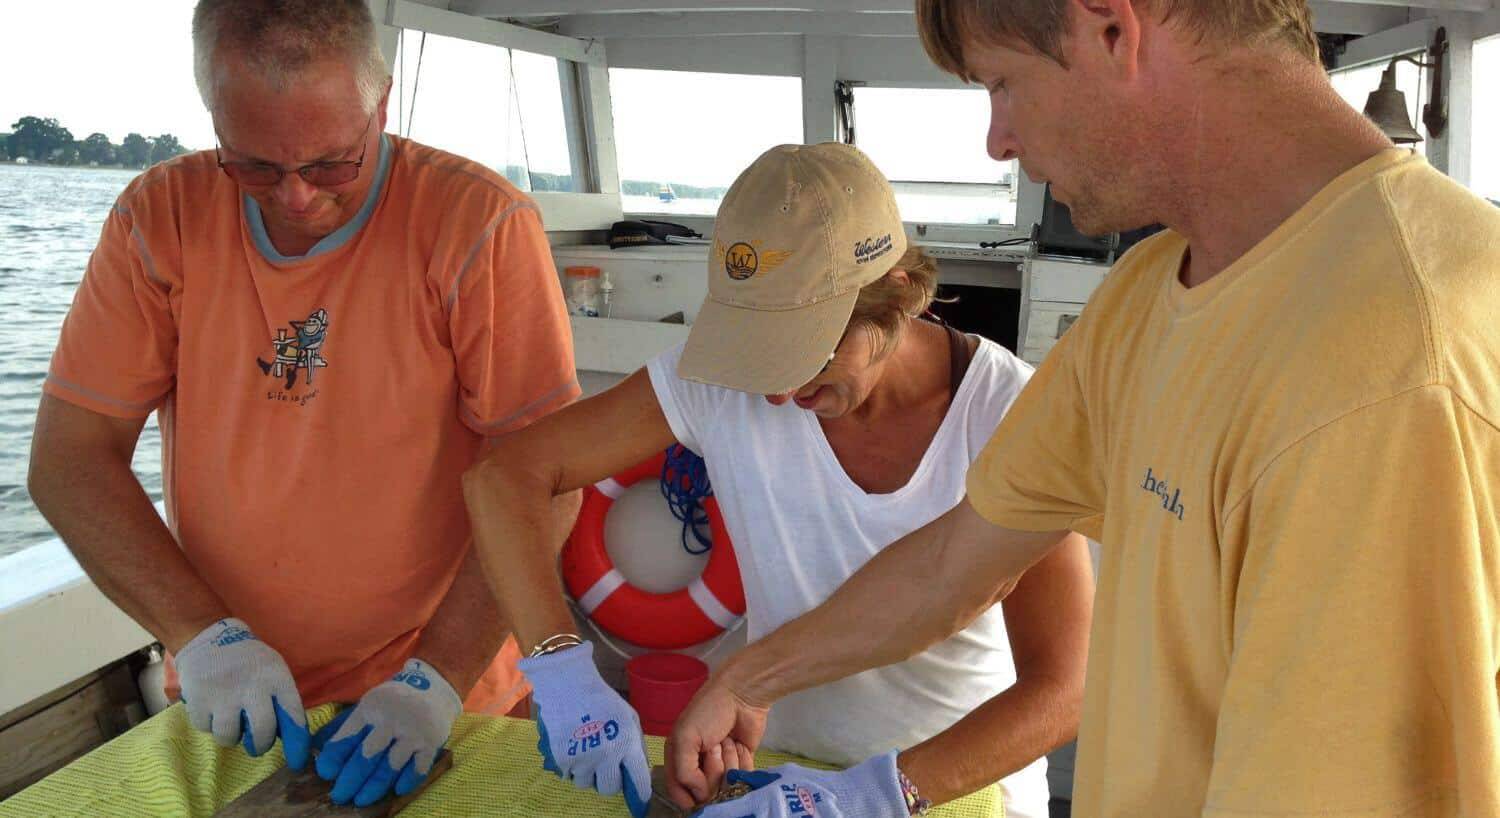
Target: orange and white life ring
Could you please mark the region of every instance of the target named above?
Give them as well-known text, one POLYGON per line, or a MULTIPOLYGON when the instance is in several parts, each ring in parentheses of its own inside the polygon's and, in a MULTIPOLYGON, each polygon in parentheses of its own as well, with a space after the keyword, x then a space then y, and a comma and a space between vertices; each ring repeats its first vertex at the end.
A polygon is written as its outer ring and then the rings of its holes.
POLYGON ((677 650, 703 642, 736 625, 745 612, 746 604, 735 553, 714 497, 704 499, 713 544, 703 573, 686 587, 666 594, 651 593, 630 585, 612 563, 604 543, 604 522, 610 508, 628 487, 642 480, 659 478, 666 460, 663 453, 620 474, 586 488, 580 514, 562 554, 562 573, 567 589, 584 613, 603 630, 637 645, 656 650, 677 650))

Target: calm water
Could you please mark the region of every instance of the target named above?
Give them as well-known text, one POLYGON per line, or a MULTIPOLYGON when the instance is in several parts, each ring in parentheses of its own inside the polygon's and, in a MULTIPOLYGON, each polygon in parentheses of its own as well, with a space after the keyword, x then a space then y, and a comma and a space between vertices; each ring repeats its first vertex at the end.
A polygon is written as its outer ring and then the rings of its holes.
MULTIPOLYGON (((130 171, 29 167, 0 164, 0 316, 0 347, 5 351, 0 360, 0 557, 56 536, 31 503, 25 484, 34 417, 48 363, 63 320, 113 201, 136 172, 130 171)), ((161 498, 160 439, 153 416, 142 434, 135 458, 135 470, 152 499, 161 498)))

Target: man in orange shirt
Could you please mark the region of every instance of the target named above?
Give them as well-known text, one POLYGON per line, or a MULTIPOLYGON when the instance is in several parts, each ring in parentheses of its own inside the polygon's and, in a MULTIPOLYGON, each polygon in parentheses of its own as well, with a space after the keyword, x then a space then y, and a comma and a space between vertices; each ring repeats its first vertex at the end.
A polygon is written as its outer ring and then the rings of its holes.
POLYGON ((578 396, 568 325, 550 252, 535 205, 500 176, 472 162, 383 133, 390 81, 364 0, 201 0, 194 16, 196 72, 220 145, 153 167, 131 183, 109 215, 53 357, 36 428, 30 484, 37 503, 100 589, 172 651, 191 723, 259 755, 281 735, 289 764, 301 768, 310 757, 303 703, 358 702, 317 761, 340 801, 369 802, 420 783, 462 708, 505 713, 527 693, 497 608, 471 550, 459 478, 489 438, 523 426, 578 396), (160 411, 168 524, 163 525, 129 468, 143 419, 160 411))

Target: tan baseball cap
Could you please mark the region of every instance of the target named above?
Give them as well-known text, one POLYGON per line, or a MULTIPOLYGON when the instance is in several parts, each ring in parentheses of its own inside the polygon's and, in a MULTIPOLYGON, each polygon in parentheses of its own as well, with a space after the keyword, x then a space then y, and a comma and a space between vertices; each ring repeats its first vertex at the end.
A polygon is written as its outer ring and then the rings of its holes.
POLYGON ((780 145, 763 154, 735 180, 719 208, 708 265, 709 293, 692 328, 677 371, 685 379, 757 394, 777 394, 798 389, 813 379, 828 362, 848 325, 860 288, 883 277, 906 251, 907 243, 892 187, 872 162, 856 148, 839 142, 813 145, 780 145))

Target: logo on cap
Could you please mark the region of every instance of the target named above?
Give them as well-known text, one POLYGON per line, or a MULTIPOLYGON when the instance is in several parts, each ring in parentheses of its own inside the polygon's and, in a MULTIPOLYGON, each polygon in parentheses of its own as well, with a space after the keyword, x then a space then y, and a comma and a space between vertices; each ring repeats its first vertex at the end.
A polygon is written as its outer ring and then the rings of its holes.
POLYGON ((759 265, 758 253, 750 244, 738 242, 729 247, 725 254, 725 272, 734 280, 745 280, 751 277, 758 271, 759 265))
POLYGON ((742 281, 751 278, 758 272, 769 272, 778 268, 791 257, 793 251, 779 250, 762 250, 757 248, 758 242, 735 242, 726 249, 722 243, 715 242, 715 255, 722 260, 725 271, 731 279, 742 281))
POLYGON ((891 251, 893 243, 890 233, 878 238, 870 237, 854 244, 854 254, 856 263, 861 265, 874 260, 891 251))

